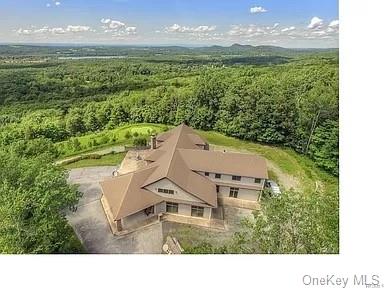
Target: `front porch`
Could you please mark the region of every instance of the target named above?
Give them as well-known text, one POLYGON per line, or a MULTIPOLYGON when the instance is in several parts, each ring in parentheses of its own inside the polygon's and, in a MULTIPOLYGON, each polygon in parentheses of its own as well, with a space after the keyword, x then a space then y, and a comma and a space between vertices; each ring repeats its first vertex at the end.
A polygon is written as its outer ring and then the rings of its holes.
POLYGON ((158 212, 155 207, 154 214, 145 215, 144 210, 138 212, 121 220, 115 221, 107 201, 102 196, 101 201, 105 214, 110 226, 112 233, 117 236, 122 236, 153 225, 165 221, 191 225, 201 226, 202 227, 220 230, 226 230, 223 217, 222 207, 212 209, 212 214, 211 219, 207 218, 189 216, 164 212, 158 212))

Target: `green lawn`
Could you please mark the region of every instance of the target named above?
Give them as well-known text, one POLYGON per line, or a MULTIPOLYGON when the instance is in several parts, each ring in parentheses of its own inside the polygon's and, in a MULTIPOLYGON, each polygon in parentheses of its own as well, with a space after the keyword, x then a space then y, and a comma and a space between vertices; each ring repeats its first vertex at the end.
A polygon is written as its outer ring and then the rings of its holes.
MULTIPOLYGON (((300 189, 305 192, 321 187, 322 191, 338 190, 338 178, 337 178, 318 168, 310 159, 303 155, 297 153, 291 149, 281 147, 269 146, 225 136, 219 133, 211 131, 197 131, 203 137, 211 144, 228 147, 232 149, 243 150, 261 155, 272 162, 286 174, 292 176, 298 180, 300 189)), ((83 149, 76 151, 70 151, 64 150, 62 158, 99 150, 106 147, 122 145, 132 145, 133 140, 133 136, 127 139, 125 136, 128 130, 132 136, 135 132, 141 135, 148 135, 152 133, 159 133, 171 127, 167 125, 142 123, 138 124, 129 124, 112 130, 108 130, 98 133, 77 137, 83 149), (115 138, 115 141, 110 141, 103 144, 102 137, 111 139, 115 138), (89 143, 95 139, 99 145, 89 147, 89 143)), ((106 155, 99 159, 86 159, 64 166, 70 168, 111 165, 112 166, 120 164, 125 155, 119 154, 106 155)), ((278 176, 271 170, 269 170, 270 178, 278 181, 278 176)), ((62 149, 65 149, 67 141, 56 144, 62 149)))
POLYGON ((62 166, 66 168, 69 169, 88 167, 101 166, 115 166, 120 165, 126 154, 127 153, 117 153, 115 154, 111 154, 103 156, 99 159, 88 159, 80 160, 76 162, 65 165, 62 166))
MULTIPOLYGON (((334 190, 332 191, 338 190, 338 178, 337 178, 318 168, 314 163, 314 162, 305 156, 297 153, 291 149, 280 147, 269 146, 225 136, 216 132, 199 131, 199 134, 203 137, 210 143, 216 145, 229 147, 238 150, 244 150, 261 155, 275 164, 285 173, 294 177, 298 180, 301 190, 305 192, 311 190, 321 187, 324 192, 334 190)), ((276 174, 272 173, 272 178, 276 178, 276 174)))
POLYGON ((113 129, 71 138, 70 140, 57 143, 55 145, 58 149, 60 153, 60 159, 82 154, 88 152, 94 151, 113 146, 123 145, 132 146, 135 135, 146 137, 153 133, 159 133, 167 129, 167 125, 155 124, 139 123, 141 124, 129 124, 113 129), (79 143, 78 147, 74 147, 74 138, 79 143))

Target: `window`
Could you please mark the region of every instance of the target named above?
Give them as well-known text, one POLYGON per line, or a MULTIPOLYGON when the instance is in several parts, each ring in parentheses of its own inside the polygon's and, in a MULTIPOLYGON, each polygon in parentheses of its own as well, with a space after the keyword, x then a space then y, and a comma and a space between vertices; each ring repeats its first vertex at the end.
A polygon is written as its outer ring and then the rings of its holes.
POLYGON ((237 181, 241 181, 241 176, 239 176, 233 175, 232 178, 232 180, 237 181))
POLYGON ((221 174, 215 174, 215 178, 217 179, 221 179, 221 174))
POLYGON ((256 177, 254 182, 260 184, 262 180, 263 179, 257 178, 256 177))
POLYGON ((209 176, 209 172, 205 172, 204 174, 205 176, 209 176))
POLYGON ((178 213, 178 203, 168 202, 166 202, 166 212, 171 213, 178 213))
POLYGON ((238 193, 239 189, 240 188, 230 187, 230 192, 229 197, 236 198, 238 197, 238 193))
POLYGON ((154 214, 154 206, 151 206, 149 207, 145 209, 144 208, 144 212, 147 216, 151 214, 154 214))
POLYGON ((204 213, 204 207, 196 206, 192 206, 191 209, 191 216, 196 217, 203 217, 204 213))
POLYGON ((171 194, 173 195, 174 193, 175 195, 174 190, 168 189, 158 188, 158 192, 160 193, 171 194))
POLYGON ((216 185, 216 191, 218 194, 220 190, 219 185, 216 185))

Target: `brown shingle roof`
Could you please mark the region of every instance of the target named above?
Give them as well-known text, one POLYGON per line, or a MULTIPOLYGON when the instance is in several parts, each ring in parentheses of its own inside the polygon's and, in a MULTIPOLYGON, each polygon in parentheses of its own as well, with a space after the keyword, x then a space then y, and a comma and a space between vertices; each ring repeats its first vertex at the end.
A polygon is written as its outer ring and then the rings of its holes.
POLYGON ((217 206, 217 198, 215 190, 215 185, 210 181, 204 177, 192 171, 188 167, 181 156, 178 150, 181 148, 192 149, 199 149, 194 140, 190 136, 194 131, 189 127, 183 124, 171 130, 170 131, 165 142, 149 156, 150 159, 157 158, 156 162, 150 164, 149 166, 160 166, 146 180, 142 186, 146 186, 162 179, 167 178, 186 191, 200 199, 215 207, 217 206), (159 153, 155 151, 157 150, 164 152, 158 158, 159 153))
POLYGON ((142 184, 145 180, 157 167, 151 167, 145 169, 139 170, 135 172, 111 178, 100 183, 101 187, 111 209, 112 214, 115 220, 120 219, 124 217, 135 213, 150 206, 154 205, 163 201, 161 197, 154 193, 142 188, 142 184))
POLYGON ((256 155, 250 154, 234 153, 214 151, 185 149, 179 149, 180 152, 187 165, 191 170, 198 171, 210 172, 233 175, 267 179, 268 177, 266 162, 265 158, 256 155))
POLYGON ((182 189, 200 199, 213 207, 217 207, 217 197, 215 184, 207 178, 193 171, 202 171, 260 178, 268 178, 265 159, 254 155, 208 151, 201 149, 201 145, 207 144, 200 136, 195 133, 193 129, 183 124, 182 124, 169 131, 158 135, 158 138, 161 142, 157 149, 147 156, 146 160, 154 161, 145 167, 134 172, 106 180, 101 184, 104 195, 111 209, 115 220, 128 216, 148 207, 164 201, 164 198, 144 188, 162 179, 167 178, 182 189))

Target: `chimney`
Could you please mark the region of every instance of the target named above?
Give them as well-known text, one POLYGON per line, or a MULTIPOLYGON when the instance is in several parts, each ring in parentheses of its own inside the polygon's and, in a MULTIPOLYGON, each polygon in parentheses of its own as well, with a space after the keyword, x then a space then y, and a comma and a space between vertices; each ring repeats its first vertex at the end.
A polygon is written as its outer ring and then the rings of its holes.
POLYGON ((152 150, 156 149, 156 136, 155 135, 151 135, 151 148, 152 150))

